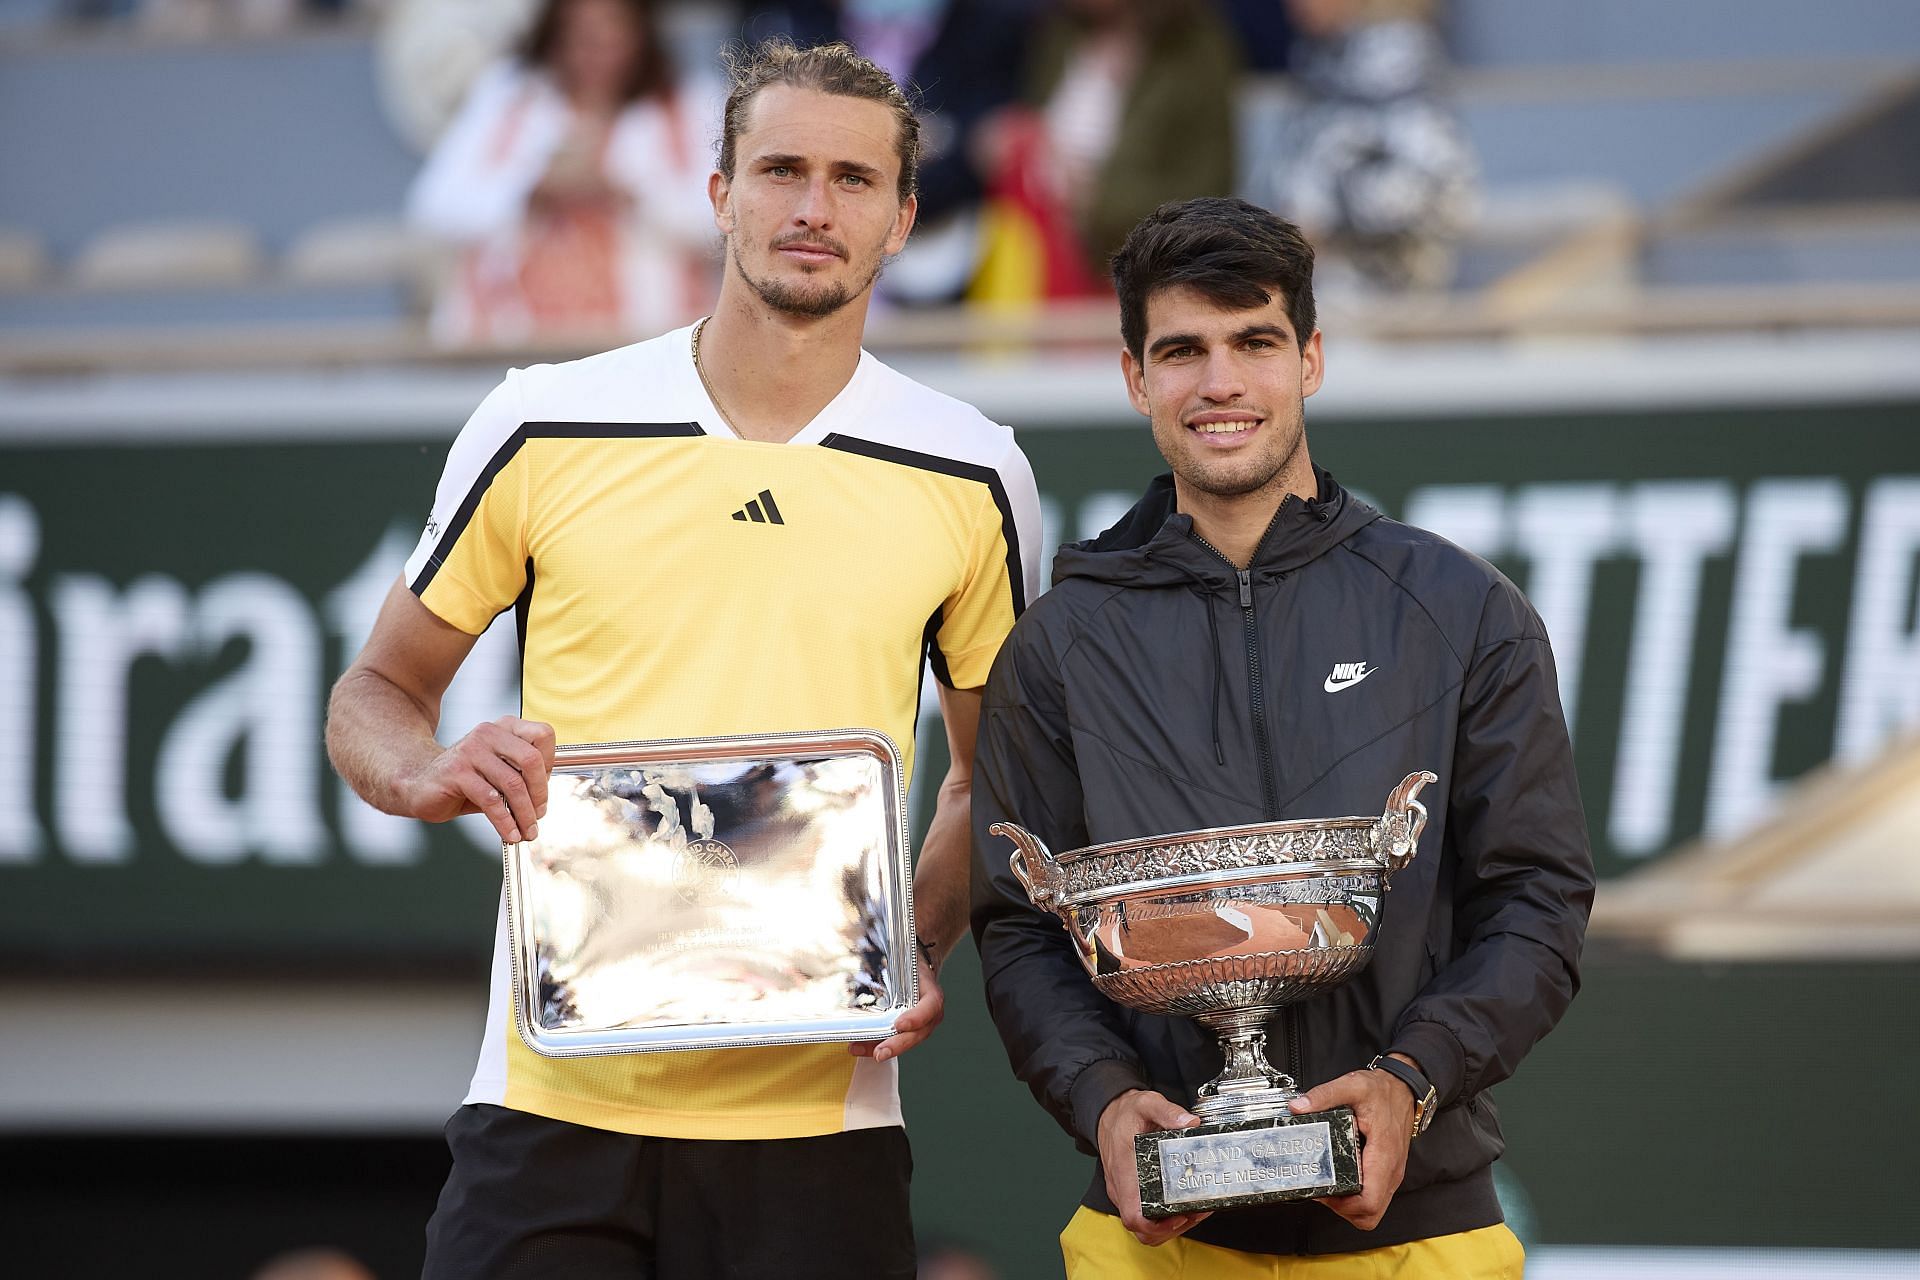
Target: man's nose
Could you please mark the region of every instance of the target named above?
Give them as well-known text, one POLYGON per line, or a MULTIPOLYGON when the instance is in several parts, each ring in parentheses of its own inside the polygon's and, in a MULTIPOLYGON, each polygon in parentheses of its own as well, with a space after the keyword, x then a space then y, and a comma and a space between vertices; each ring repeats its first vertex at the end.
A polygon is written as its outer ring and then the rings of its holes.
POLYGON ((825 176, 810 179, 806 184, 800 200, 793 213, 794 221, 811 229, 824 230, 830 226, 833 218, 833 194, 830 183, 825 176))
POLYGON ((1227 402, 1239 397, 1245 392, 1245 380, 1239 367, 1239 363, 1231 351, 1215 351, 1208 354, 1199 390, 1201 395, 1210 401, 1227 402))

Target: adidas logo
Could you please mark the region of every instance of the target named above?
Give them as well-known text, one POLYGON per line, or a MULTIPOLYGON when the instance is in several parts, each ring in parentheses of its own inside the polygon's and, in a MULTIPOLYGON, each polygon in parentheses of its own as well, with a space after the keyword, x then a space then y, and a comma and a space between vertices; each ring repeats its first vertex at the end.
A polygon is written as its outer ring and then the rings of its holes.
POLYGON ((785 522, 769 490, 762 490, 756 498, 747 502, 743 508, 733 513, 731 518, 736 521, 784 525, 785 522))

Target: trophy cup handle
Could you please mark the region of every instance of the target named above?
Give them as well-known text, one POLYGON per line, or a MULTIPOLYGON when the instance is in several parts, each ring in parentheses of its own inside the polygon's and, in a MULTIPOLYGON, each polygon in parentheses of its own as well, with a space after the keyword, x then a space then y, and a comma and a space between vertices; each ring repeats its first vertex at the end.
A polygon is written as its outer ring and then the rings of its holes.
POLYGON ((1053 857, 1045 844, 1035 835, 1014 823, 996 822, 989 829, 989 834, 1004 836, 1014 843, 1016 848, 1009 860, 1010 868, 1036 907, 1052 911, 1056 895, 1053 885, 1053 857))
POLYGON ((1371 834, 1376 853, 1386 864, 1382 886, 1389 884, 1392 876, 1407 865, 1414 856, 1428 817, 1427 810, 1416 798, 1422 787, 1437 782, 1437 775, 1429 771, 1420 771, 1407 776, 1390 794, 1384 813, 1374 826, 1371 834))

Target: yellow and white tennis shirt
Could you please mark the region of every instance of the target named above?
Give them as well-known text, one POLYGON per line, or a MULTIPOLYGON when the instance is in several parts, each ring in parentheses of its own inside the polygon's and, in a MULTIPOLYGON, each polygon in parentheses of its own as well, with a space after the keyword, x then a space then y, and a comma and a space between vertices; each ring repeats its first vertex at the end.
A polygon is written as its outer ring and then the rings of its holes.
MULTIPOLYGON (((740 440, 713 406, 691 360, 691 328, 577 362, 513 371, 480 406, 453 444, 426 529, 405 570, 409 587, 435 615, 474 635, 514 607, 522 641, 522 715, 552 724, 561 744, 864 727, 884 731, 910 758, 924 661, 952 688, 978 688, 1015 618, 1037 589, 1040 516, 1032 474, 1009 429, 863 355, 846 388, 787 444, 740 440)), ((620 1132, 692 1138, 795 1138, 900 1122, 896 1063, 875 1064, 838 1044, 551 1059, 528 1050, 514 1024, 504 909, 497 935, 486 1037, 467 1099, 620 1132)))

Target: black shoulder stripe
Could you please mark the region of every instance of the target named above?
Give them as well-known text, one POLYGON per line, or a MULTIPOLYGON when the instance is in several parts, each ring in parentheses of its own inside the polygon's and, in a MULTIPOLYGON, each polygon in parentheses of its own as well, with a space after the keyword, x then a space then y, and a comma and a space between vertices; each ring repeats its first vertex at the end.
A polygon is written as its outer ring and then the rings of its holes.
POLYGON ((501 470, 506 467, 528 439, 579 438, 662 438, 703 436, 703 430, 695 423, 526 422, 507 438, 479 474, 441 536, 420 573, 410 585, 410 590, 418 597, 428 588, 439 568, 470 522, 481 499, 501 470))
POLYGON ((1007 568, 1013 614, 1017 618, 1025 611, 1026 600, 1017 524, 999 472, 995 468, 962 462, 950 458, 887 445, 834 433, 820 441, 823 446, 883 461, 948 475, 986 485, 1001 516, 1003 536, 1007 549, 1007 568))
POLYGON ((417 596, 421 596, 431 583, 445 559, 471 520, 481 499, 495 478, 519 452, 526 440, 527 428, 524 424, 505 440, 476 478, 458 509, 448 523, 422 569, 409 588, 417 596))
POLYGON ((531 609, 536 580, 536 568, 534 560, 529 555, 524 564, 525 587, 513 606, 516 617, 516 631, 520 661, 520 677, 524 689, 526 651, 531 609))
POLYGON ((942 607, 936 606, 929 618, 923 633, 923 657, 929 662, 936 677, 942 685, 953 689, 954 684, 946 658, 938 643, 938 634, 944 622, 942 607))
POLYGON ((528 438, 666 438, 703 436, 706 432, 696 423, 538 422, 527 422, 522 429, 528 438))

